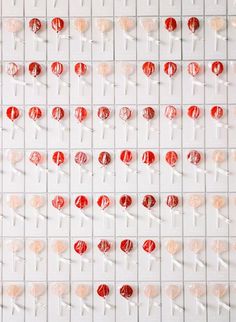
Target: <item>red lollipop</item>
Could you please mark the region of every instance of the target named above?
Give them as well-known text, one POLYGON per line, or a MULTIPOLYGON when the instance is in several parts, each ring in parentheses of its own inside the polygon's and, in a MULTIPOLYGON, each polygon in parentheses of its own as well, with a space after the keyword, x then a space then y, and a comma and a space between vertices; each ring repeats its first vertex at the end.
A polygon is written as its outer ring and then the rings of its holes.
POLYGON ((35 165, 38 166, 38 165, 42 160, 42 156, 39 152, 35 151, 34 151, 32 152, 31 152, 29 156, 29 160, 35 165))
POLYGON ((155 114, 155 110, 151 107, 146 107, 145 109, 144 107, 142 114, 145 119, 149 121, 150 120, 154 118, 155 114))
POLYGON ((200 25, 199 19, 195 17, 191 17, 191 19, 190 17, 187 23, 189 29, 192 33, 196 33, 194 32, 199 29, 200 25))
POLYGON ((105 195, 101 195, 101 197, 100 195, 97 201, 97 205, 103 210, 104 210, 108 207, 110 206, 111 202, 110 198, 109 197, 105 195))
POLYGON ((53 62, 51 65, 51 70, 54 75, 58 77, 60 77, 60 76, 63 72, 64 68, 62 63, 58 62, 53 62))
POLYGON ((104 151, 100 153, 98 157, 98 159, 99 163, 103 166, 107 166, 111 161, 111 155, 107 152, 104 151))
POLYGON ((56 119, 54 120, 59 121, 64 118, 64 112, 63 108, 59 107, 54 107, 52 110, 52 115, 53 119, 56 119))
POLYGON ((149 77, 155 72, 156 68, 154 63, 150 62, 146 62, 142 65, 142 69, 144 73, 147 77, 149 77))
POLYGON ((178 160, 178 156, 176 152, 174 151, 168 151, 166 154, 165 159, 168 164, 172 167, 175 167, 178 160))
POLYGON ((133 242, 130 240, 128 239, 124 239, 126 240, 122 240, 120 244, 120 248, 123 252, 127 254, 131 252, 133 249, 133 242))
POLYGON ((87 154, 81 151, 80 151, 76 153, 74 159, 77 164, 81 166, 87 163, 88 159, 87 154))
POLYGON ((149 166, 154 163, 156 158, 155 159, 155 154, 151 151, 145 151, 142 156, 142 161, 143 163, 148 165, 149 166))
POLYGON ((98 118, 103 121, 109 118, 110 114, 110 111, 108 107, 103 106, 99 108, 97 114, 98 118))
POLYGON ((36 121, 42 117, 42 110, 38 107, 34 106, 30 108, 28 114, 30 119, 33 119, 31 120, 36 121))
POLYGON ((127 165, 129 165, 132 160, 133 156, 132 158, 132 152, 129 150, 123 150, 120 155, 120 160, 127 165))
POLYGON ((167 118, 172 121, 175 117, 176 119, 177 113, 177 111, 176 107, 170 105, 165 108, 165 113, 164 113, 166 117, 167 118))
POLYGON ((64 197, 57 195, 57 197, 56 195, 52 201, 52 206, 58 210, 60 211, 64 206, 65 205, 65 201, 64 197))
POLYGON ((75 202, 75 206, 80 209, 83 209, 88 206, 89 202, 87 197, 83 195, 78 195, 80 196, 76 197, 75 202))
POLYGON ((32 18, 29 22, 29 27, 32 31, 32 32, 36 33, 40 30, 42 25, 41 26, 41 21, 37 18, 32 18))
POLYGON ((64 23, 63 19, 59 18, 60 17, 56 17, 52 19, 51 23, 52 29, 56 31, 57 33, 61 31, 62 31, 62 30, 64 27, 64 23))
POLYGON ((177 65, 173 62, 166 62, 164 65, 164 71, 169 77, 173 77, 177 70, 177 65))
POLYGON ((87 112, 86 108, 82 107, 77 107, 75 110, 75 117, 81 124, 87 117, 87 112))
POLYGON ((168 207, 172 209, 173 208, 177 207, 179 203, 179 198, 175 195, 168 195, 167 198, 166 203, 168 207))
POLYGON ((87 71, 87 65, 83 63, 78 63, 74 66, 74 70, 76 74, 80 77, 85 75, 87 71))
POLYGON ((198 119, 201 113, 201 111, 199 107, 197 106, 190 106, 187 111, 187 115, 192 119, 194 120, 198 119))
POLYGON ((79 240, 78 241, 74 243, 74 249, 79 255, 83 255, 87 250, 87 243, 85 241, 79 240))
POLYGON ((146 208, 150 210, 151 208, 155 206, 156 202, 156 200, 154 196, 152 195, 145 195, 143 198, 142 205, 146 208))
POLYGON ((223 73, 224 68, 223 64, 219 61, 216 61, 212 63, 211 68, 212 72, 217 76, 218 76, 223 73))
POLYGON ((213 106, 210 111, 211 117, 216 120, 218 120, 222 118, 224 114, 224 111, 222 107, 218 106, 213 106))
POLYGON ((107 252, 111 249, 111 245, 108 240, 103 240, 105 239, 101 240, 97 246, 100 251, 105 254, 107 252))
POLYGON ((120 198, 119 202, 122 207, 126 209, 127 208, 131 206, 132 202, 132 197, 129 195, 122 195, 120 198))
POLYGON ((129 285, 123 285, 120 289, 120 295, 126 299, 130 298, 132 296, 133 292, 133 290, 131 286, 129 285))
POLYGON ((187 158, 190 163, 194 165, 198 165, 201 160, 201 155, 198 151, 194 150, 190 151, 187 155, 187 158))
POLYGON ((198 73, 199 75, 200 70, 200 66, 199 64, 195 62, 192 62, 188 64, 187 69, 188 73, 193 77, 195 77, 198 73))
POLYGON ((174 32, 172 31, 176 30, 177 26, 177 22, 176 21, 173 17, 170 17, 166 19, 165 22, 165 27, 168 32, 174 32))
POLYGON ((129 109, 131 108, 126 107, 122 107, 119 112, 119 116, 121 120, 126 121, 130 119, 132 114, 131 110, 129 109))
POLYGON ((57 151, 53 153, 52 159, 54 163, 58 166, 59 166, 64 163, 65 159, 64 153, 60 151, 57 151))
POLYGON ((14 106, 11 106, 7 108, 6 113, 7 117, 13 122, 17 119, 19 118, 20 114, 20 112, 18 108, 14 106))
POLYGON ((152 240, 147 240, 143 243, 142 247, 145 252, 150 253, 154 251, 156 247, 156 245, 154 241, 152 240))
POLYGON ((29 67, 29 71, 30 75, 34 77, 35 78, 40 75, 40 74, 42 70, 42 69, 40 64, 36 62, 32 62, 31 64, 30 62, 28 69, 29 67))
POLYGON ((98 286, 97 290, 97 294, 104 299, 108 296, 110 291, 109 292, 109 288, 106 284, 102 284, 98 286))

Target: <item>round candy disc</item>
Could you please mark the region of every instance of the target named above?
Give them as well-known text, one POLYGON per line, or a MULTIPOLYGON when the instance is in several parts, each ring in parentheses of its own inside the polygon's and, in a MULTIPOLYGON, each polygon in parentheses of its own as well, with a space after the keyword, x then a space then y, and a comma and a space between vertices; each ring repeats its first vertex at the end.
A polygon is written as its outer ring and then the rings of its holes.
POLYGON ((198 151, 194 150, 190 151, 187 155, 187 160, 192 164, 197 165, 201 160, 201 155, 198 151))
POLYGON ((58 77, 63 73, 64 67, 63 69, 63 64, 59 62, 53 62, 51 65, 51 69, 52 73, 58 77))
POLYGON ((191 17, 191 19, 190 17, 187 23, 189 30, 193 33, 195 33, 196 30, 199 29, 200 25, 199 19, 195 17, 191 17))
POLYGON ((151 107, 148 107, 144 108, 142 112, 142 116, 147 120, 150 120, 154 118, 155 114, 155 110, 151 107))
POLYGON ((40 20, 36 18, 32 18, 29 22, 29 28, 33 31, 31 32, 37 33, 41 28, 41 22, 40 20))
POLYGON ((83 208, 87 207, 89 202, 87 197, 83 195, 78 195, 80 196, 76 197, 75 202, 75 206, 80 209, 85 209, 83 208))
POLYGON ((142 205, 146 208, 150 210, 156 203, 156 200, 154 196, 152 195, 145 195, 143 198, 142 205))
POLYGON ((87 163, 88 159, 87 154, 81 151, 80 151, 76 153, 74 159, 77 164, 81 166, 87 163))
POLYGON ((195 77, 198 73, 199 75, 200 70, 200 66, 199 64, 195 62, 192 62, 188 64, 187 69, 188 73, 192 76, 195 77))
POLYGON ((108 119, 110 115, 110 111, 108 107, 103 106, 99 108, 97 112, 97 114, 98 118, 104 121, 104 120, 108 119))
POLYGON ((106 284, 102 284, 100 285, 99 285, 97 289, 97 293, 100 297, 105 298, 109 295, 109 288, 106 284))
POLYGON ((176 107, 169 105, 170 106, 166 106, 164 115, 170 120, 174 120, 172 119, 176 118, 177 114, 177 110, 176 107))
POLYGON ((16 76, 19 70, 19 66, 15 63, 13 62, 11 62, 7 64, 6 67, 6 72, 8 75, 13 77, 16 76))
POLYGON ((52 159, 54 163, 58 166, 59 166, 64 163, 65 159, 64 153, 60 151, 57 151, 53 153, 52 159))
POLYGON ((144 73, 147 77, 149 77, 155 72, 156 68, 154 63, 150 62, 146 62, 142 65, 142 69, 144 73))
POLYGON ((30 108, 28 114, 31 120, 32 119, 34 121, 35 121, 41 118, 42 116, 42 112, 40 108, 35 106, 34 106, 30 108))
POLYGON ((54 107, 52 110, 52 115, 53 119, 56 119, 54 120, 59 121, 64 118, 64 112, 63 108, 59 107, 54 107))
POLYGON ((42 160, 42 157, 40 153, 36 151, 34 151, 30 153, 29 160, 34 164, 37 166, 42 160))
POLYGON ((98 160, 101 165, 104 166, 108 165, 111 161, 111 155, 107 152, 104 151, 100 153, 98 157, 98 160))
POLYGON ((82 33, 83 33, 87 30, 89 26, 89 22, 86 19, 82 18, 76 18, 74 21, 74 26, 76 30, 82 33))
POLYGON ((121 120, 126 121, 130 119, 131 117, 132 112, 131 112, 130 108, 126 107, 122 107, 119 112, 119 116, 121 120))
POLYGON ((77 63, 74 67, 75 73, 80 77, 86 74, 87 70, 87 65, 83 63, 77 63))
POLYGON ((104 253, 108 252, 111 248, 111 245, 108 240, 101 240, 97 246, 99 250, 103 253, 104 253))
POLYGON ((156 247, 156 245, 154 241, 152 240, 147 240, 143 243, 142 247, 145 252, 150 253, 154 251, 156 247))
POLYGON ((77 107, 75 110, 75 117, 80 123, 84 121, 87 117, 87 112, 86 108, 82 107, 77 107))
POLYGON ((59 32, 64 28, 64 23, 63 19, 59 18, 60 17, 56 17, 52 19, 51 24, 51 25, 53 29, 54 30, 58 33, 59 32))
POLYGON ((170 77, 171 77, 176 73, 177 69, 177 65, 173 62, 166 62, 164 65, 164 72, 170 77))
POLYGON ((78 241, 74 243, 74 249, 76 252, 77 253, 80 255, 82 255, 86 252, 87 248, 87 243, 85 241, 79 240, 78 241))
POLYGON ((166 19, 165 22, 165 27, 167 31, 172 32, 177 28, 177 23, 175 19, 171 17, 170 17, 166 19))
POLYGON ((129 285, 123 285, 120 289, 120 295, 125 298, 126 298, 126 299, 131 297, 133 293, 133 290, 131 286, 129 285))
POLYGON ((144 164, 151 165, 153 162, 154 164, 155 158, 155 154, 151 151, 145 151, 142 156, 142 161, 144 164))
POLYGON ((133 156, 132 158, 132 152, 129 150, 123 150, 120 155, 120 160, 127 165, 129 165, 129 164, 132 160, 133 156))
POLYGON ((29 67, 29 72, 31 76, 36 77, 41 73, 42 69, 40 64, 36 62, 32 62, 31 64, 30 62, 28 69, 29 67))
POLYGON ((120 198, 119 202, 122 207, 127 208, 130 206, 131 206, 132 202, 132 199, 130 195, 122 195, 120 198))
POLYGON ((57 197, 56 195, 52 201, 52 203, 53 207, 59 210, 63 208, 65 204, 65 200, 64 197, 57 195, 57 197))
POLYGON ((173 208, 178 206, 179 200, 177 196, 175 195, 168 195, 167 198, 166 203, 168 207, 173 208))
POLYGON ((210 111, 211 117, 216 120, 218 120, 222 118, 224 114, 224 111, 222 107, 218 106, 213 106, 210 111))
POLYGON ((197 106, 193 106, 195 105, 191 106, 190 106, 187 111, 187 115, 192 119, 194 120, 198 119, 201 113, 201 111, 199 107, 197 106))
POLYGON ((166 154, 165 159, 168 164, 172 167, 176 167, 175 166, 178 160, 178 156, 176 152, 174 151, 168 151, 166 154))
POLYGON ((111 202, 110 198, 109 197, 105 195, 101 195, 101 197, 100 195, 97 201, 97 205, 103 210, 104 210, 108 207, 110 206, 111 202))
POLYGON ((217 76, 218 76, 223 72, 224 68, 223 64, 219 61, 216 61, 212 63, 211 68, 212 72, 217 76))
POLYGON ((123 252, 127 254, 131 252, 133 249, 133 242, 130 240, 128 239, 124 239, 126 240, 122 240, 120 244, 120 248, 123 252))
POLYGON ((13 122, 14 121, 20 116, 20 112, 18 108, 13 106, 9 107, 8 107, 6 111, 6 114, 9 119, 13 122))

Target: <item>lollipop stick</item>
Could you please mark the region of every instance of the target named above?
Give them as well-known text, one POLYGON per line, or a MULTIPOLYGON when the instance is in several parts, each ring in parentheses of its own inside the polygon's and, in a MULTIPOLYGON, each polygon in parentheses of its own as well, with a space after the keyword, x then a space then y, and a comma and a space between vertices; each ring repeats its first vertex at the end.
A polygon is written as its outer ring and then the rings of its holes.
POLYGON ((101 34, 101 40, 102 48, 102 52, 106 51, 105 50, 105 36, 103 31, 101 34))
POLYGON ((11 139, 13 140, 15 136, 15 125, 13 121, 12 120, 11 131, 11 139))
POLYGON ((128 315, 131 315, 131 309, 129 300, 127 300, 127 307, 128 315))
POLYGON ((127 95, 128 87, 128 82, 127 77, 124 77, 124 95, 127 95))
POLYGON ((125 171, 125 183, 129 182, 128 181, 128 171, 129 173, 128 165, 125 171))
POLYGON ((34 0, 34 7, 37 7, 37 0, 34 0))
POLYGON ((60 95, 60 80, 58 76, 57 79, 57 94, 60 95))
POLYGON ((104 140, 105 132, 105 127, 104 120, 101 125, 101 139, 104 140))
POLYGON ((102 182, 105 183, 106 179, 106 169, 104 166, 102 169, 102 182))
POLYGON ((56 51, 58 52, 60 48, 60 36, 58 32, 56 34, 56 51))
POLYGON ((128 40, 125 34, 124 34, 123 38, 124 36, 124 48, 126 52, 128 48, 128 40))
POLYGON ((172 95, 173 93, 173 84, 172 79, 173 78, 169 77, 169 94, 172 95))
POLYGON ((106 92, 105 81, 104 76, 102 79, 102 94, 104 97, 106 93, 104 92, 106 92))
POLYGON ((150 95, 151 93, 151 85, 149 77, 147 77, 147 94, 150 95))
POLYGON ((151 0, 147 0, 147 6, 150 6, 151 4, 151 0))
POLYGON ((195 95, 195 85, 193 77, 192 78, 192 95, 195 95))
POLYGON ((215 51, 218 51, 218 41, 217 32, 215 31, 214 41, 215 47, 215 51))
POLYGON ((174 0, 170 0, 170 6, 174 6, 174 0))
POLYGON ((151 309, 150 300, 150 296, 148 296, 147 305, 147 316, 150 316, 150 307, 151 309))
POLYGON ((57 2, 57 0, 53 0, 53 6, 55 9, 57 2))
POLYGON ((173 39, 171 35, 171 33, 169 33, 169 53, 172 53, 173 47, 173 39))
POLYGON ((129 127, 128 129, 128 124, 126 120, 125 125, 125 142, 128 142, 128 131, 129 127))
POLYGON ((127 0, 124 0, 124 6, 127 6, 127 0))
POLYGON ((83 7, 84 5, 84 0, 80 0, 80 6, 83 7))
POLYGON ((197 121, 193 120, 193 140, 196 140, 196 122, 197 121))
POLYGON ((194 34, 192 32, 191 41, 192 39, 191 43, 191 47, 193 53, 195 50, 195 45, 196 39, 194 34))
POLYGON ((17 84, 15 83, 13 84, 14 96, 17 96, 17 84))
POLYGON ((106 0, 101 0, 101 4, 103 8, 104 7, 105 1, 106 0))
POLYGON ((150 121, 147 121, 146 130, 146 139, 149 140, 150 136, 150 121))
POLYGON ((17 41, 16 40, 16 36, 14 32, 12 33, 13 43, 13 49, 16 50, 17 41))

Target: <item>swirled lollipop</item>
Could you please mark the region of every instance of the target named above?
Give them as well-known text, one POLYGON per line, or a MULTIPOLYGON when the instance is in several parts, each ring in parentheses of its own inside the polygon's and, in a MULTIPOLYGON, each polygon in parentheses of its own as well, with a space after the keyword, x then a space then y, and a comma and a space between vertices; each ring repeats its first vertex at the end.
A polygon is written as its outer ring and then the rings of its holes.
POLYGON ((81 151, 80 151, 75 154, 74 159, 75 163, 79 166, 79 182, 82 183, 83 183, 83 177, 86 173, 91 176, 93 175, 92 171, 86 168, 85 165, 88 163, 89 159, 88 155, 85 152, 81 151))
POLYGON ((178 161, 179 158, 177 153, 174 151, 168 151, 165 156, 165 159, 168 164, 171 168, 171 182, 173 185, 175 176, 179 177, 183 174, 177 170, 176 169, 176 165, 178 161))
MULTIPOLYGON (((173 47, 174 41, 178 41, 181 39, 173 34, 175 33, 175 32, 177 28, 177 23, 176 19, 172 17, 167 17, 164 23, 164 25, 166 30, 167 30, 169 37, 169 53, 172 53, 173 51, 173 47)), ((171 0, 172 2, 174 1, 172 0, 171 0)))
POLYGON ((41 21, 37 18, 32 18, 29 22, 29 27, 32 32, 33 36, 33 44, 34 50, 38 51, 38 44, 46 41, 38 35, 38 34, 42 27, 42 25, 41 21))
POLYGON ((187 67, 188 74, 192 77, 191 78, 192 86, 191 87, 192 95, 195 95, 195 87, 198 86, 203 87, 205 84, 199 80, 196 79, 196 77, 201 71, 201 69, 199 63, 195 62, 190 62, 187 67))
POLYGON ((59 151, 55 151, 52 156, 52 160, 56 166, 56 181, 58 185, 60 182, 61 176, 67 175, 66 174, 66 172, 61 168, 65 161, 65 156, 63 152, 59 151))
MULTIPOLYGON (((200 27, 200 22, 198 18, 196 17, 190 17, 188 20, 187 24, 189 31, 190 29, 191 35, 191 49, 193 53, 195 50, 196 41, 199 40, 200 40, 200 38, 197 34, 196 32, 200 27)), ((194 1, 196 0, 191 0, 194 1)))
POLYGON ((26 86, 27 84, 23 81, 15 78, 19 74, 20 66, 13 62, 8 62, 6 66, 6 72, 10 77, 10 79, 13 84, 13 90, 14 96, 17 96, 17 85, 26 86))
POLYGON ((60 228, 62 227, 63 219, 69 217, 69 215, 64 212, 65 204, 66 206, 66 201, 64 197, 60 195, 56 195, 52 200, 52 205, 56 210, 57 208, 58 214, 58 227, 60 228))
POLYGON ((62 35, 61 33, 63 30, 65 26, 64 20, 58 17, 56 17, 52 19, 51 24, 52 29, 56 32, 56 51, 58 52, 60 49, 61 40, 64 39, 69 39, 69 36, 67 35, 62 35))
POLYGON ((221 133, 222 129, 228 129, 228 125, 221 121, 221 119, 223 119, 225 112, 223 108, 219 106, 213 106, 210 110, 210 115, 212 119, 213 119, 215 123, 216 133, 216 138, 217 140, 221 138, 221 133))
POLYGON ((153 168, 153 164, 154 164, 157 158, 156 158, 155 154, 151 151, 145 151, 142 155, 142 160, 143 164, 147 167, 147 170, 149 174, 149 180, 150 184, 153 184, 153 175, 156 171, 157 170, 153 168))
POLYGON ((123 196, 122 194, 119 200, 119 203, 122 208, 123 212, 123 213, 125 216, 125 226, 128 227, 129 225, 129 219, 132 220, 135 218, 133 214, 131 212, 130 214, 129 208, 132 204, 133 202, 132 197, 130 195, 124 194, 123 196))
POLYGON ((102 298, 103 302, 103 314, 105 317, 107 310, 107 309, 111 309, 112 308, 111 304, 108 303, 107 298, 110 292, 109 286, 105 284, 100 284, 97 289, 97 292, 98 296, 102 298))
POLYGON ((84 219, 85 220, 89 218, 85 211, 89 204, 89 199, 84 195, 80 195, 76 197, 75 201, 75 205, 79 211, 80 217, 80 227, 83 227, 84 223, 84 219))
POLYGON ((164 112, 164 116, 169 120, 169 134, 170 140, 173 140, 174 133, 174 129, 176 129, 178 128, 177 124, 175 124, 174 120, 176 119, 178 114, 177 109, 176 107, 172 105, 167 105, 164 112))
POLYGON ((222 62, 218 61, 214 61, 210 66, 211 70, 214 75, 215 79, 215 94, 219 94, 220 86, 221 84, 225 86, 228 86, 229 84, 229 82, 225 81, 220 77, 221 75, 224 71, 224 66, 222 62))
POLYGON ((133 240, 127 239, 123 239, 125 240, 122 240, 120 244, 120 248, 121 250, 124 254, 125 269, 129 269, 130 260, 129 256, 130 258, 130 253, 133 251, 134 245, 132 241, 133 240))
POLYGON ((62 63, 57 61, 56 61, 51 64, 51 72, 56 76, 57 84, 56 89, 57 87, 57 95, 60 95, 61 91, 61 87, 69 87, 70 85, 70 84, 62 79, 61 75, 62 75, 64 71, 64 67, 62 63))
POLYGON ((17 107, 13 106, 11 106, 7 108, 6 113, 7 118, 11 121, 11 134, 10 136, 13 141, 15 137, 15 133, 17 129, 22 130, 24 130, 17 124, 17 120, 20 118, 21 114, 20 111, 17 107))
POLYGON ((130 120, 132 116, 132 112, 130 108, 125 106, 120 109, 119 114, 120 119, 124 122, 125 126, 125 142, 127 142, 129 138, 129 130, 135 130, 135 128, 134 127, 130 125, 128 121, 130 120))
POLYGON ((99 251, 102 253, 103 257, 103 271, 106 272, 107 272, 108 268, 108 265, 112 266, 113 265, 113 261, 110 259, 108 255, 111 250, 112 245, 111 244, 108 240, 104 239, 101 239, 97 246, 99 251))
POLYGON ((80 259, 80 271, 81 273, 84 269, 84 265, 85 263, 89 263, 90 260, 83 255, 88 251, 88 246, 85 240, 79 240, 74 243, 74 251, 79 255, 80 259))
POLYGON ((41 109, 40 108, 36 106, 31 106, 28 112, 28 114, 29 118, 33 121, 34 131, 34 139, 37 140, 38 136, 38 132, 42 130, 42 127, 38 124, 40 119, 41 119, 43 114, 41 109))
POLYGON ((177 70, 177 64, 173 62, 167 62, 165 63, 164 64, 164 70, 165 74, 169 77, 169 94, 172 95, 173 93, 173 83, 172 79, 175 74, 176 74, 177 70))
POLYGON ((156 221, 157 223, 161 223, 161 219, 153 213, 153 209, 157 202, 156 198, 152 195, 148 194, 149 195, 144 195, 142 202, 143 207, 146 209, 147 209, 148 227, 151 227, 153 221, 156 221))
POLYGON ((153 261, 156 261, 157 259, 153 254, 153 253, 156 249, 157 247, 156 243, 152 240, 148 239, 149 240, 145 240, 142 246, 143 250, 148 254, 148 271, 151 271, 152 267, 153 261))
POLYGON ((127 304, 127 313, 129 317, 131 314, 131 308, 135 306, 137 306, 137 304, 129 299, 132 297, 132 296, 134 292, 133 288, 130 285, 126 284, 124 286, 123 284, 121 288, 120 289, 120 295, 126 300, 127 304))
POLYGON ((101 165, 102 169, 102 182, 105 183, 106 181, 106 177, 107 175, 111 175, 113 174, 112 172, 107 170, 107 166, 111 163, 111 156, 109 152, 103 151, 101 152, 100 153, 98 157, 98 161, 101 165))
POLYGON ((148 61, 142 64, 142 70, 144 74, 146 77, 147 91, 147 95, 149 95, 151 94, 152 84, 157 84, 157 81, 152 79, 151 77, 156 71, 156 65, 152 62, 148 61))

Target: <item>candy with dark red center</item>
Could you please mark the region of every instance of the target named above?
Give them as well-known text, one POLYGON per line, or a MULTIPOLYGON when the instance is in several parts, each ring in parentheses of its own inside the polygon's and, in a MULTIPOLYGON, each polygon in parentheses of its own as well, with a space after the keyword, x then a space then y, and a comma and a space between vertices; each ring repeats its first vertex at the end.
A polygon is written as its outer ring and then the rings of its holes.
POLYGON ((123 285, 120 289, 120 295, 123 297, 127 299, 131 297, 133 294, 133 290, 131 286, 129 285, 123 285))
POLYGON ((187 158, 190 163, 196 165, 201 161, 201 155, 198 151, 194 150, 190 151, 187 155, 187 158))
POLYGON ((176 118, 177 114, 177 110, 176 107, 169 105, 170 106, 166 106, 165 111, 165 113, 164 113, 166 117, 170 120, 174 120, 172 119, 176 118))
POLYGON ((75 110, 75 117, 81 124, 87 117, 87 112, 86 108, 82 107, 77 107, 75 110))
POLYGON ((87 243, 85 241, 79 240, 78 241, 74 243, 74 249, 79 255, 83 255, 87 250, 87 243))
POLYGON ((98 157, 98 160, 101 165, 104 166, 108 165, 111 161, 111 156, 108 152, 104 151, 100 153, 98 157))
POLYGON ((18 108, 14 106, 11 106, 7 108, 6 113, 7 116, 12 122, 19 118, 20 114, 20 112, 18 108))
POLYGON ((58 62, 53 62, 51 65, 51 69, 52 73, 58 77, 63 73, 64 68, 62 63, 58 62))
POLYGON ((103 253, 104 253, 108 252, 111 248, 111 245, 108 240, 104 240, 104 239, 100 241, 97 246, 99 250, 103 253))
POLYGON ((85 75, 87 71, 87 65, 83 63, 77 63, 74 67, 75 73, 80 77, 85 75))
POLYGON ((132 158, 132 152, 129 150, 123 150, 120 155, 120 160, 127 165, 129 165, 129 164, 132 160, 133 156, 132 158))
POLYGON ((150 62, 146 62, 142 65, 142 69, 144 73, 147 77, 149 77, 155 72, 156 68, 154 63, 150 62))
POLYGON ((179 202, 179 198, 175 195, 168 195, 167 198, 166 203, 168 207, 173 208, 178 206, 179 202))
POLYGON ((42 157, 40 153, 36 151, 34 151, 30 153, 29 160, 34 164, 37 166, 42 160, 42 157))
POLYGON ((150 165, 154 163, 156 158, 155 159, 155 154, 151 151, 145 151, 142 156, 142 162, 145 164, 150 165))
POLYGON ((131 206, 132 202, 132 197, 129 195, 125 195, 127 194, 123 195, 120 197, 120 198, 119 202, 122 207, 127 208, 131 206))
POLYGON ((188 73, 192 76, 195 77, 198 73, 199 75, 200 70, 200 66, 199 64, 195 62, 192 62, 188 64, 187 69, 188 73))
POLYGON ((32 31, 32 32, 36 33, 40 30, 42 25, 41 26, 41 21, 37 18, 32 18, 29 22, 29 27, 32 31))
POLYGON ((8 75, 13 77, 16 76, 19 70, 19 66, 15 63, 13 62, 9 62, 11 63, 8 63, 6 67, 6 71, 8 75))
POLYGON ((119 116, 121 120, 126 121, 130 119, 131 117, 132 112, 131 112, 130 108, 126 107, 122 107, 119 112, 119 116))
POLYGON ((166 62, 164 65, 164 71, 169 77, 173 77, 177 70, 177 64, 176 64, 173 62, 166 62))
POLYGON ((105 195, 101 195, 101 197, 100 195, 97 201, 97 205, 103 210, 104 210, 108 207, 110 206, 111 202, 110 198, 109 197, 105 195))
POLYGON ((166 19, 165 22, 165 27, 167 31, 172 32, 175 30, 176 30, 177 26, 177 22, 176 19, 172 18, 174 17, 170 17, 166 19))
POLYGON ((168 151, 166 154, 165 159, 168 164, 172 167, 176 167, 175 166, 178 160, 178 156, 176 152, 174 151, 168 151))
POLYGON ((100 119, 104 121, 104 120, 108 119, 110 115, 110 111, 108 107, 103 106, 99 108, 97 114, 97 115, 99 118, 100 119))
POLYGON ((52 19, 51 23, 52 29, 56 31, 57 33, 61 31, 62 31, 62 30, 64 27, 64 23, 63 19, 59 18, 60 17, 56 17, 52 19))
POLYGON ((89 202, 87 197, 83 195, 80 195, 76 197, 75 202, 75 206, 80 209, 85 209, 83 208, 87 207, 89 202))
POLYGON ((34 121, 35 121, 41 118, 42 116, 42 112, 40 108, 35 106, 34 106, 30 108, 28 114, 31 120, 32 119, 34 121))
POLYGON ((41 74, 42 69, 40 64, 36 62, 32 62, 31 64, 30 62, 28 69, 29 67, 29 72, 31 76, 36 77, 41 74))
POLYGON ((150 120, 154 118, 155 114, 155 110, 151 107, 147 107, 145 108, 144 108, 142 113, 143 117, 147 120, 150 120))
POLYGON ((106 284, 102 284, 100 285, 99 285, 97 289, 97 293, 100 297, 105 298, 109 295, 109 288, 106 284))
POLYGON ((126 240, 122 240, 120 244, 120 248, 123 252, 127 254, 131 252, 133 249, 133 242, 130 240, 128 239, 124 239, 126 240))
POLYGON ((64 112, 63 108, 59 107, 54 107, 52 110, 52 116, 54 120, 55 118, 55 120, 59 121, 64 118, 64 112))
POLYGON ((187 111, 187 115, 192 119, 194 120, 198 119, 201 113, 201 111, 199 107, 197 106, 190 106, 187 111))
POLYGON ((88 159, 87 154, 81 151, 80 151, 76 153, 74 158, 75 162, 81 166, 87 163, 88 159))
POLYGON ((53 207, 59 210, 61 210, 64 206, 65 205, 65 201, 64 197, 57 195, 57 197, 56 195, 52 201, 52 203, 53 207))
POLYGON ((59 166, 64 163, 65 159, 64 153, 60 151, 57 151, 53 153, 52 159, 54 163, 58 166, 59 166))
POLYGON ((216 120, 218 120, 222 118, 224 114, 224 111, 222 107, 218 106, 213 106, 210 111, 211 117, 216 120))
POLYGON ((145 252, 150 253, 154 251, 156 247, 156 245, 154 241, 152 240, 147 240, 143 243, 142 247, 145 252))
POLYGON ((216 61, 212 63, 211 68, 212 72, 217 76, 218 76, 223 72, 224 68, 223 64, 219 61, 216 61))
POLYGON ((190 17, 192 18, 189 18, 187 24, 189 29, 192 33, 196 33, 194 32, 199 29, 200 25, 199 19, 195 17, 190 17))
POLYGON ((146 208, 150 210, 151 208, 155 206, 156 202, 156 200, 154 196, 152 195, 145 195, 143 198, 142 205, 146 208))

